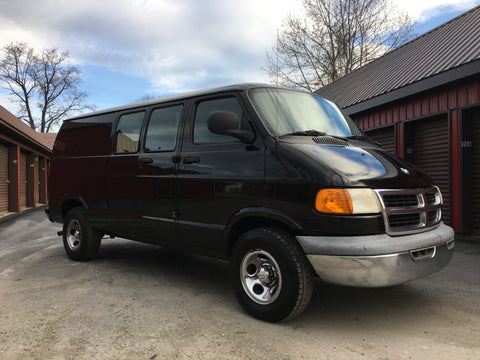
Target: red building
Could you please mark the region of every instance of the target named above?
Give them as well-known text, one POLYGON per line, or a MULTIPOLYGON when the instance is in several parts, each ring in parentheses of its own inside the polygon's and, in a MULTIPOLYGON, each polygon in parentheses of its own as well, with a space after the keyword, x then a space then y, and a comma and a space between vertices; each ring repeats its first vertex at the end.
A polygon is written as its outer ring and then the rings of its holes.
POLYGON ((18 119, 4 108, 0 106, 0 217, 11 212, 17 212, 27 208, 31 208, 46 203, 47 195, 46 179, 47 175, 47 168, 53 145, 51 139, 45 138, 44 134, 39 134, 18 119))
POLYGON ((440 26, 379 58, 321 89, 317 93, 336 102, 371 137, 381 143, 384 149, 416 164, 430 174, 443 193, 444 199, 444 220, 454 228, 456 232, 469 234, 480 233, 480 37, 480 10, 479 6, 440 26))

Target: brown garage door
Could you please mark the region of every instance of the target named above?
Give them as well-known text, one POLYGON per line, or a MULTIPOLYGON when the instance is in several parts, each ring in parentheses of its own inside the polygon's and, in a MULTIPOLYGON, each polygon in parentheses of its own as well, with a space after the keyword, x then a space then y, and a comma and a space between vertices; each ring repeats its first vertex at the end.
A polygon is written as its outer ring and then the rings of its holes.
POLYGON ((35 182, 35 204, 38 204, 39 202, 39 189, 40 191, 39 182, 39 162, 37 156, 35 159, 34 166, 35 172, 34 170, 35 182))
POLYGON ((8 147, 0 143, 0 212, 6 211, 8 210, 9 198, 8 189, 9 191, 8 178, 8 147))
POLYGON ((20 202, 20 208, 26 207, 27 203, 27 154, 23 152, 20 152, 20 160, 18 165, 20 170, 19 188, 20 202))
POLYGON ((396 155, 395 137, 394 126, 390 126, 384 127, 377 129, 367 131, 367 135, 372 139, 380 144, 383 149, 391 154, 396 155))
POLYGON ((470 113, 472 117, 471 119, 473 123, 473 140, 472 144, 473 156, 472 172, 473 188, 473 224, 475 233, 480 233, 480 108, 472 109, 470 113))
POLYGON ((411 136, 410 143, 413 149, 413 153, 410 158, 413 163, 422 169, 433 178, 435 185, 439 186, 443 196, 444 201, 443 210, 443 219, 445 223, 450 224, 451 220, 450 201, 451 188, 450 187, 449 164, 449 140, 448 119, 447 114, 433 118, 428 118, 419 120, 409 124, 410 130, 408 133, 411 136))

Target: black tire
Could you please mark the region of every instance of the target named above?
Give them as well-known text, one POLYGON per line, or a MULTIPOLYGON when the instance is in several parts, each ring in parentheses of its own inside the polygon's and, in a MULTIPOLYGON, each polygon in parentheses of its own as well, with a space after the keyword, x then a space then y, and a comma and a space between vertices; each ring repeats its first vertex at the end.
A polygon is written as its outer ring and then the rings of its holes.
POLYGON ((307 306, 311 298, 313 290, 313 271, 303 251, 293 237, 287 232, 272 228, 259 228, 248 231, 239 238, 233 250, 231 262, 231 272, 233 289, 237 299, 247 313, 256 318, 271 322, 277 322, 291 319, 301 313, 307 306))
POLYGON ((79 207, 77 207, 70 210, 64 218, 63 231, 63 242, 66 253, 70 259, 77 261, 82 261, 91 260, 97 257, 99 252, 101 241, 101 234, 96 231, 91 227, 84 209, 79 207))

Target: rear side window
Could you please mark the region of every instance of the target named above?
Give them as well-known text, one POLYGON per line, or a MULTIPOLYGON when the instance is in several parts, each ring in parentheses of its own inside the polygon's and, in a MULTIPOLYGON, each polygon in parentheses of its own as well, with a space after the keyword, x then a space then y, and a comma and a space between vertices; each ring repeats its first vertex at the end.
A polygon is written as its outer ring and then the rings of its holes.
POLYGON ((140 112, 126 114, 121 116, 118 122, 115 139, 115 153, 119 154, 124 153, 134 153, 138 152, 141 128, 145 113, 144 110, 140 112))
POLYGON ((145 152, 166 151, 171 151, 175 149, 178 129, 180 118, 182 113, 183 105, 172 106, 153 110, 151 114, 149 124, 147 130, 145 142, 145 152))
POLYGON ((217 111, 224 111, 236 113, 240 121, 240 126, 241 128, 242 114, 242 109, 240 104, 235 97, 226 97, 226 98, 204 101, 198 104, 195 117, 193 139, 195 144, 209 143, 238 142, 239 140, 233 137, 211 133, 208 128, 207 121, 211 113, 217 111))
POLYGON ((111 153, 112 149, 111 136, 112 138, 112 124, 114 120, 114 114, 110 113, 68 121, 64 122, 56 139, 55 146, 53 152, 53 156, 88 156, 107 155, 111 153))

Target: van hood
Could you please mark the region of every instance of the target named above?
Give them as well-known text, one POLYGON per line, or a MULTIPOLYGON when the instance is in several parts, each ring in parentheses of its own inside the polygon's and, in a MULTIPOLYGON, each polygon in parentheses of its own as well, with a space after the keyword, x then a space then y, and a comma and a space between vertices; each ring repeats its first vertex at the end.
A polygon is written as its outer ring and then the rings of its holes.
POLYGON ((289 157, 289 162, 298 160, 298 166, 305 170, 309 168, 314 171, 309 177, 316 182, 326 186, 362 187, 381 188, 411 188, 431 186, 433 182, 431 178, 414 165, 393 156, 378 147, 362 141, 348 146, 337 146, 299 142, 281 142, 279 147, 287 151, 289 155, 282 151, 280 152, 289 157))

